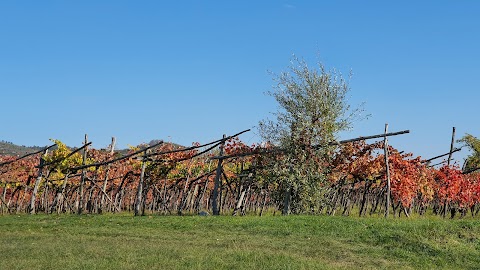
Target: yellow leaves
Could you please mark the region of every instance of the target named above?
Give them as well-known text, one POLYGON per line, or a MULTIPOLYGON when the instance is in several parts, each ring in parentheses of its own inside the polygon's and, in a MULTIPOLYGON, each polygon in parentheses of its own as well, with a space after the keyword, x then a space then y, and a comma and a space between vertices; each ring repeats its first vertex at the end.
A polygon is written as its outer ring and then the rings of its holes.
MULTIPOLYGON (((67 169, 80 166, 83 164, 83 158, 81 153, 79 152, 72 154, 72 150, 67 147, 64 143, 59 140, 50 139, 57 144, 57 148, 46 155, 43 156, 44 160, 54 166, 55 170, 60 178, 62 178, 65 176, 63 174, 67 169)), ((86 164, 91 164, 95 161, 91 158, 87 158, 86 164)), ((94 168, 89 169, 94 171, 94 168)))
POLYGON ((65 180, 64 181, 64 177, 63 179, 58 179, 51 181, 52 185, 57 186, 57 187, 62 186, 65 180))
POLYGON ((58 169, 50 173, 49 178, 50 179, 51 179, 54 184, 56 184, 61 185, 57 182, 61 181, 63 182, 64 177, 65 179, 65 174, 60 171, 58 169))
POLYGON ((133 146, 129 144, 127 144, 128 148, 133 152, 135 152, 139 150, 140 150, 140 146, 133 146))

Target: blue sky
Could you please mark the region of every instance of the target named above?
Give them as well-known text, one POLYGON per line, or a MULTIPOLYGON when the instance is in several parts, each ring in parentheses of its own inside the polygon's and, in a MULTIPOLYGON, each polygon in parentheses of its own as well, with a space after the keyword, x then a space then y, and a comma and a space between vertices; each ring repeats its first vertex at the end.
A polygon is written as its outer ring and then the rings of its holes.
MULTIPOLYGON (((365 111, 372 117, 354 124, 353 131, 340 134, 342 139, 381 133, 388 122, 391 131, 410 129, 412 134, 390 138, 393 146, 426 158, 448 152, 452 126, 457 127, 457 138, 467 133, 480 136, 477 113, 480 94, 477 83, 480 72, 480 1, 295 1, 117 1, 0 1, 0 92, 2 96, 0 139, 24 145, 47 145, 49 138, 57 138, 72 146, 80 146, 84 133, 88 134, 95 147, 105 147, 115 135, 121 148, 156 139, 164 139, 187 145, 194 141, 205 142, 255 126, 277 109, 274 100, 263 93, 272 89, 273 81, 269 71, 278 73, 287 68, 292 54, 305 58, 312 66, 318 61, 347 75, 352 70, 350 102, 353 106, 365 102, 365 111)), ((254 131, 241 138, 249 143, 260 140, 254 131)), ((468 153, 464 152, 455 156, 459 161, 468 153)))

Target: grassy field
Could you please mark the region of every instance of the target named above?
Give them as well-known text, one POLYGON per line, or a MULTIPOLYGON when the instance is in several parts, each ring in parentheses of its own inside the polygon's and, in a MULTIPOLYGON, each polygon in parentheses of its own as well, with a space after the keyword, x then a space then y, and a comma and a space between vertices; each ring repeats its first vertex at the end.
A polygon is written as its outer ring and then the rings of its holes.
POLYGON ((20 216, 0 216, 0 269, 252 269, 411 269, 480 269, 480 220, 471 219, 455 220, 443 220, 435 217, 408 219, 393 219, 315 216, 263 217, 244 217, 156 216, 134 217, 122 215, 52 215, 20 216))

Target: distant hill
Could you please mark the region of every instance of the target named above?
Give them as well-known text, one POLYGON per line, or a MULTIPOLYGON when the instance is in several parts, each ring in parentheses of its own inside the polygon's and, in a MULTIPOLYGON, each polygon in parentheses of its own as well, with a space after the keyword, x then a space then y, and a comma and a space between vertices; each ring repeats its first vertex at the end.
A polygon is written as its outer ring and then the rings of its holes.
MULTIPOLYGON (((47 146, 26 146, 22 145, 22 146, 14 144, 14 143, 2 140, 1 142, 0 140, 0 155, 22 156, 26 154, 32 153, 38 151, 42 149, 47 146)), ((126 149, 117 149, 114 151, 121 154, 121 155, 125 154, 130 150, 126 149)), ((167 143, 166 141, 166 144, 172 144, 176 150, 178 148, 183 148, 183 146, 173 143, 167 143)), ((153 140, 148 143, 148 145, 153 145, 156 143, 160 142, 162 140, 153 140)), ((70 148, 75 149, 75 148, 70 147, 70 148)))
MULTIPOLYGON (((186 147, 172 142, 166 142, 164 141, 164 144, 167 145, 172 145, 174 149, 177 149, 184 148, 186 147)), ((152 140, 147 144, 150 146, 152 146, 158 143, 163 141, 164 140, 152 140)))
POLYGON ((13 144, 13 143, 5 141, 0 141, 0 155, 4 155, 21 156, 30 153, 35 152, 40 150, 45 147, 37 146, 27 146, 21 145, 23 146, 13 144))

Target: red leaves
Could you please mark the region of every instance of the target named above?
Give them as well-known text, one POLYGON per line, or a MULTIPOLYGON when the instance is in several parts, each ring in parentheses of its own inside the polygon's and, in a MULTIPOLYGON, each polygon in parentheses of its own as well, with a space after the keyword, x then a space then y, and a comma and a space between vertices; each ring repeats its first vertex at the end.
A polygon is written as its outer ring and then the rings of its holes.
MULTIPOLYGON (((425 206, 433 201, 438 205, 448 203, 449 207, 465 209, 480 202, 480 173, 464 175, 458 167, 445 166, 439 169, 430 168, 418 158, 412 158, 412 154, 403 154, 389 146, 389 157, 392 200, 406 208, 416 205, 425 206)), ((329 153, 332 159, 320 162, 314 160, 322 172, 327 170, 331 186, 348 189, 348 194, 356 194, 352 190, 375 194, 385 195, 386 180, 385 159, 383 153, 383 143, 367 144, 363 141, 341 145, 339 151, 329 153)), ((162 183, 169 186, 180 185, 181 190, 185 188, 185 180, 213 171, 208 156, 218 155, 218 151, 214 150, 205 154, 200 150, 188 148, 185 152, 181 147, 171 144, 164 144, 150 151, 151 156, 147 161, 146 172, 151 185, 162 183)), ((272 144, 258 145, 248 145, 235 137, 225 142, 224 155, 233 156, 223 163, 225 174, 230 182, 245 172, 255 172, 258 177, 253 179, 257 185, 270 190, 277 188, 277 183, 271 179, 268 158, 282 159, 286 156, 278 151, 268 151, 273 149, 272 144), (263 153, 272 153, 270 156, 263 153)), ((87 172, 89 179, 100 181, 109 178, 108 187, 113 190, 123 185, 123 189, 132 189, 136 186, 127 184, 139 179, 142 154, 112 163, 108 167, 102 166, 87 172)), ((0 167, 0 188, 10 189, 28 185, 28 181, 35 178, 38 172, 39 155, 35 155, 19 161, 0 167)), ((103 162, 114 158, 119 155, 104 151, 89 149, 87 157, 95 162, 103 162)), ((77 186, 79 182, 78 172, 73 172, 68 181, 68 185, 77 186)), ((0 163, 15 159, 15 157, 0 156, 0 163)), ((47 178, 52 184, 59 180, 50 174, 47 178)), ((198 142, 192 146, 201 146, 198 142)), ((134 189, 128 192, 134 193, 134 189)))
POLYGON ((329 177, 330 181, 334 183, 340 179, 345 178, 349 180, 358 179, 375 180, 383 175, 384 164, 380 156, 375 156, 371 153, 375 150, 375 145, 367 145, 364 141, 360 141, 343 145, 339 152, 335 156, 334 160, 332 162, 332 172, 329 177))
POLYGON ((457 196, 459 195, 461 187, 463 183, 463 178, 461 173, 458 169, 449 167, 447 166, 443 166, 436 172, 435 179, 436 184, 437 196, 439 200, 444 201, 450 202, 451 201, 458 200, 457 196))
MULTIPOLYGON (((439 169, 432 168, 421 162, 420 157, 412 158, 412 154, 402 154, 393 147, 389 147, 389 157, 392 201, 401 203, 403 207, 408 208, 415 202, 423 206, 436 199, 439 203, 447 202, 462 208, 469 207, 480 202, 480 174, 472 175, 463 175, 459 168, 445 166, 439 169)), ((370 189, 377 189, 384 188, 386 184, 386 169, 383 151, 383 142, 369 145, 364 142, 357 142, 343 145, 332 161, 332 169, 329 178, 333 185, 341 179, 346 179, 351 182, 366 181, 377 181, 370 189)), ((360 188, 364 185, 356 185, 360 188)))
POLYGON ((420 158, 410 159, 409 160, 410 154, 405 154, 401 155, 397 150, 390 149, 391 154, 389 157, 391 181, 391 191, 393 199, 402 203, 402 207, 410 207, 414 199, 420 194, 424 195, 423 198, 424 200, 430 197, 428 193, 429 188, 428 187, 432 182, 431 175, 425 165, 421 163, 420 158))
POLYGON ((479 202, 480 202, 480 183, 478 174, 463 175, 461 171, 456 167, 443 166, 443 167, 439 169, 435 177, 438 193, 438 198, 444 202, 456 204, 461 208, 465 208, 470 207, 479 202))
MULTIPOLYGON (((4 166, 0 167, 0 183, 12 183, 16 185, 25 185, 29 177, 33 177, 36 175, 37 171, 36 165, 38 165, 39 159, 39 155, 34 155, 9 164, 4 166)), ((10 156, 0 156, 0 163, 16 160, 16 157, 10 156)))
POLYGON ((234 137, 234 138, 229 139, 226 143, 224 148, 226 156, 227 155, 242 154, 255 152, 259 146, 255 144, 253 144, 249 146, 244 143, 240 141, 238 137, 234 137))

